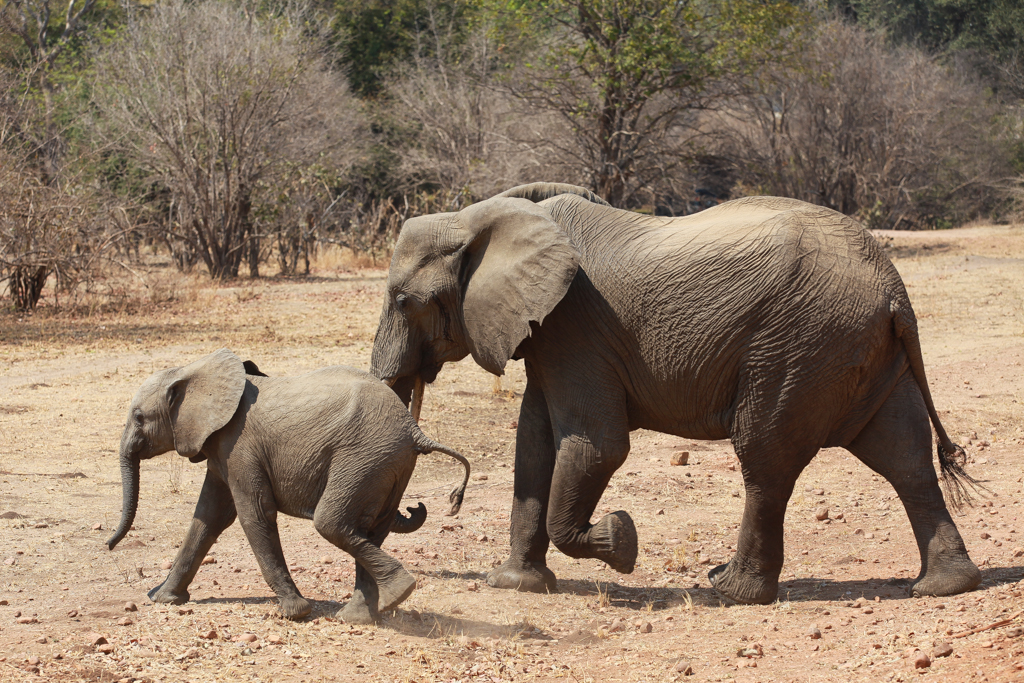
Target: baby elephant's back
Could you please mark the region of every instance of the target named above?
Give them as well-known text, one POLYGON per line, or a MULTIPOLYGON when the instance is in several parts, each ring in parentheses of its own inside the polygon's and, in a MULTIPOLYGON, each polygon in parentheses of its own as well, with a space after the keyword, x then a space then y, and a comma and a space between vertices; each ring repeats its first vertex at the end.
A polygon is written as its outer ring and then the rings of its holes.
POLYGON ((349 366, 331 366, 297 376, 285 378, 260 378, 259 385, 267 385, 268 408, 280 413, 283 421, 292 422, 313 441, 329 440, 336 442, 340 439, 354 443, 373 443, 385 449, 389 446, 398 447, 413 443, 412 436, 414 424, 408 411, 393 391, 378 379, 366 372, 349 366), (290 414, 290 419, 285 418, 284 411, 290 414))

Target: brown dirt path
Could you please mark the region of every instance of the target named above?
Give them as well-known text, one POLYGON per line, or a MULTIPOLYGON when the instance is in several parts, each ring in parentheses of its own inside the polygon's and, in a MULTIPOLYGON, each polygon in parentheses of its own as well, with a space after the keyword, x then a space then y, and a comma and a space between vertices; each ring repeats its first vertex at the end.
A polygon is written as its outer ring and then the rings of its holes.
POLYGON ((908 599, 905 588, 920 564, 909 523, 891 487, 840 448, 823 452, 803 474, 788 511, 783 595, 769 607, 725 605, 707 583, 707 566, 727 559, 735 543, 744 494, 729 442, 695 442, 648 432, 634 433, 632 456, 614 478, 598 512, 625 509, 636 519, 642 545, 636 573, 624 577, 596 561, 576 561, 552 550, 548 560, 561 581, 559 594, 516 594, 487 588, 483 576, 507 551, 515 429, 524 376, 520 362, 499 382, 467 360, 445 369, 426 395, 424 430, 470 456, 475 472, 460 516, 442 517, 446 495, 460 471, 445 458, 424 456, 407 491, 408 505, 422 499, 431 511, 423 530, 384 544, 420 579, 416 593, 378 627, 353 627, 330 619, 347 597, 354 577, 351 558, 330 546, 303 520, 283 520, 285 551, 301 591, 317 605, 311 620, 282 621, 238 525, 226 531, 192 585, 192 602, 180 607, 149 604, 145 592, 160 581, 188 524, 204 471, 171 453, 144 463, 137 529, 112 553, 102 545, 121 512, 116 450, 129 399, 143 379, 158 368, 182 364, 225 345, 271 374, 295 373, 330 363, 367 367, 386 274, 381 271, 322 270, 303 281, 270 281, 216 289, 154 267, 146 303, 55 315, 44 309, 31 316, 0 316, 0 680, 291 681, 786 681, 1024 680, 1024 619, 959 639, 950 636, 1000 621, 1024 609, 1024 423, 1020 408, 1024 354, 1024 230, 1016 227, 980 227, 930 233, 880 233, 905 279, 918 316, 931 388, 948 432, 962 444, 971 439, 969 472, 985 480, 994 494, 955 519, 986 580, 976 592, 950 598, 908 599), (943 641, 953 652, 916 671, 910 658, 916 649, 931 655, 943 641), (672 467, 670 457, 688 450, 690 465, 672 467), (814 518, 822 506, 830 510, 828 522, 814 518))

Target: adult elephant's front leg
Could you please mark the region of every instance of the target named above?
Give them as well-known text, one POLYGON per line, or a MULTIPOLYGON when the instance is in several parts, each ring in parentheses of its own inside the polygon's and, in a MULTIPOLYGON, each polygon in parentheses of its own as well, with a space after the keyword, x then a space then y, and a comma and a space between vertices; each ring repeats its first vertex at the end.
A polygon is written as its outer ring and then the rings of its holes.
POLYGON ((590 520, 612 475, 625 460, 629 451, 628 433, 618 438, 603 438, 593 441, 580 433, 562 438, 552 482, 550 503, 547 520, 548 533, 558 549, 570 557, 600 559, 620 573, 631 573, 634 569, 638 551, 638 539, 634 524, 629 514, 621 510, 607 514, 592 525, 590 520))
POLYGON ((236 519, 236 510, 229 487, 217 476, 208 470, 190 527, 165 581, 147 594, 156 603, 183 604, 189 600, 190 595, 187 589, 197 572, 203 559, 218 537, 236 519))
POLYGON ((488 574, 487 581, 490 586, 532 592, 547 592, 556 590, 556 577, 546 565, 546 555, 549 539, 545 524, 555 456, 552 430, 548 408, 544 395, 535 382, 528 382, 522 402, 517 434, 515 462, 514 495, 511 517, 511 551, 508 560, 488 574))

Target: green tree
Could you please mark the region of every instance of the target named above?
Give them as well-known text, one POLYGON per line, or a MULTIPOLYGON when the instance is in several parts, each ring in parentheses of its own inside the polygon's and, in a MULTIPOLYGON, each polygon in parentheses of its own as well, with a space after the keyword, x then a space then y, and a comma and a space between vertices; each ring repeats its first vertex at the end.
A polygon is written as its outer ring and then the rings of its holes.
POLYGON ((768 63, 784 62, 800 51, 807 15, 793 4, 780 0, 497 0, 490 6, 507 24, 518 25, 523 41, 536 40, 536 55, 511 83, 512 91, 535 110, 546 111, 560 118, 570 132, 567 139, 549 141, 576 162, 589 186, 614 205, 637 205, 637 195, 656 175, 674 172, 680 161, 680 141, 695 130, 694 113, 715 106, 768 63))

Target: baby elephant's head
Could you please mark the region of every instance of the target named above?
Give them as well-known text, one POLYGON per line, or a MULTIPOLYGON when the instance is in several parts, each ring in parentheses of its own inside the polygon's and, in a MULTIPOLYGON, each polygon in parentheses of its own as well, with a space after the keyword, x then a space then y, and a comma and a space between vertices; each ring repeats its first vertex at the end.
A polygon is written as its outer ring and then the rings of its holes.
POLYGON ((139 462, 176 449, 181 456, 193 458, 198 455, 209 436, 226 425, 236 412, 245 386, 246 370, 241 360, 227 349, 222 349, 191 364, 158 372, 146 380, 131 402, 120 446, 120 461, 123 489, 123 506, 121 522, 117 530, 107 543, 111 550, 125 536, 134 519, 138 504, 139 462))

